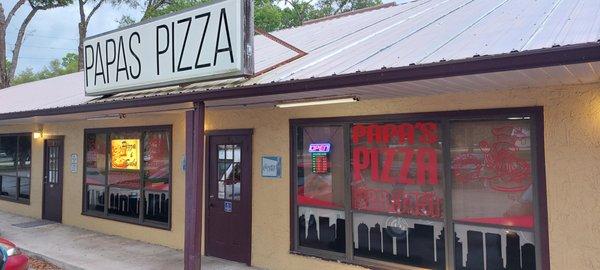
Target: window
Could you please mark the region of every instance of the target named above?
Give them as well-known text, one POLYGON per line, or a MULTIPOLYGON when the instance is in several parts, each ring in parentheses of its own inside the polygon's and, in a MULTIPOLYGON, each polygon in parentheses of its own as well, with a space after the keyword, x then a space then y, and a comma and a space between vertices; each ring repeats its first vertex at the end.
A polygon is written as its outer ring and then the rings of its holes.
POLYGON ((294 240, 293 251, 304 254, 380 268, 392 267, 396 264, 432 269, 446 269, 448 255, 454 258, 454 269, 535 269, 540 240, 536 230, 539 221, 533 217, 539 203, 534 200, 538 180, 534 178, 535 143, 531 135, 536 133, 533 119, 537 111, 525 111, 507 115, 478 116, 472 120, 461 113, 449 113, 448 116, 431 114, 416 119, 408 119, 401 116, 386 116, 383 122, 374 117, 337 120, 291 120, 294 142, 293 176, 294 202, 292 207, 294 240), (448 243, 453 243, 453 249, 446 248, 448 243))
POLYGON ((30 195, 31 161, 31 135, 0 135, 0 199, 4 199, 28 203, 30 195))
POLYGON ((162 228, 169 228, 170 224, 171 172, 171 127, 144 127, 134 128, 91 130, 85 130, 85 169, 84 184, 85 188, 84 199, 84 214, 162 228))
POLYGON ((386 123, 352 123, 351 128, 351 172, 352 203, 354 240, 354 255, 364 257, 389 261, 422 267, 444 266, 445 262, 443 257, 444 251, 443 237, 440 237, 444 228, 443 216, 444 183, 442 165, 443 158, 440 141, 439 124, 435 122, 390 122, 386 123))
POLYGON ((326 126, 324 127, 314 127, 298 128, 297 133, 298 137, 297 160, 297 184, 296 188, 298 209, 299 246, 341 252, 345 251, 345 220, 344 204, 345 196, 345 169, 344 128, 340 126, 326 126))
POLYGON ((455 263, 458 269, 485 269, 496 269, 505 267, 509 269, 535 269, 535 257, 533 184, 531 138, 531 120, 522 119, 507 121, 462 121, 452 122, 450 150, 452 159, 451 166, 453 177, 452 189, 453 203, 453 216, 455 223, 455 249, 467 254, 459 256, 455 263), (503 239, 506 243, 505 255, 503 255, 503 239))
POLYGON ((232 145, 226 144, 217 146, 218 150, 217 171, 218 169, 218 199, 240 201, 241 199, 241 145, 232 145))

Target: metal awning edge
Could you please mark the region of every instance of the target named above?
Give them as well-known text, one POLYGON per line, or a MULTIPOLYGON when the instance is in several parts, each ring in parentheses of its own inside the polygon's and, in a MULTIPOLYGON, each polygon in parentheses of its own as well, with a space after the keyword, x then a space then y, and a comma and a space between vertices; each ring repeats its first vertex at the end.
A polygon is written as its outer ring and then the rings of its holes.
POLYGON ((271 95, 313 91, 348 87, 400 82, 468 75, 555 66, 600 61, 600 41, 548 48, 483 56, 475 56, 470 58, 432 63, 382 69, 338 75, 333 75, 321 77, 253 85, 246 85, 227 88, 212 89, 191 93, 164 95, 125 100, 84 104, 64 107, 0 114, 0 120, 8 120, 34 117, 71 114, 139 107, 157 106, 181 103, 271 95))

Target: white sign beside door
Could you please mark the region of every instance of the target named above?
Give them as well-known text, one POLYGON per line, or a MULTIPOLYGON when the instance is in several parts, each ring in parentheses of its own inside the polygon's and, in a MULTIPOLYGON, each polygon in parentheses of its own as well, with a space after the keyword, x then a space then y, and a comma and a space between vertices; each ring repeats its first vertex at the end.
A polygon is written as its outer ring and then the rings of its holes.
POLYGON ((78 169, 78 155, 76 154, 71 154, 71 158, 70 169, 71 173, 77 173, 78 169))
POLYGON ((275 156, 263 156, 262 159, 261 174, 263 177, 274 178, 280 178, 281 176, 281 157, 275 156))

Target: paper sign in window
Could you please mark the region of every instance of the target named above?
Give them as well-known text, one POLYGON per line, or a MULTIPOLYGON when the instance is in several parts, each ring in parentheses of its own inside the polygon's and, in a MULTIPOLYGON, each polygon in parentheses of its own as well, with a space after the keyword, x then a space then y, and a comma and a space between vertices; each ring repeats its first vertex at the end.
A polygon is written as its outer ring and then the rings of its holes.
POLYGON ((111 141, 111 168, 119 170, 140 170, 140 139, 115 139, 111 141))

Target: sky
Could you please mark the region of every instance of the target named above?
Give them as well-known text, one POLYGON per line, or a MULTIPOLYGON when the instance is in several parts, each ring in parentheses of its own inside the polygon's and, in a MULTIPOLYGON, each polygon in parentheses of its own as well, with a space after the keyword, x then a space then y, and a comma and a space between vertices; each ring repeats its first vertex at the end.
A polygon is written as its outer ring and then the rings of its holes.
MULTIPOLYGON (((79 21, 79 12, 76 3, 66 7, 43 11, 38 12, 30 23, 27 29, 26 34, 21 50, 17 69, 17 73, 31 67, 35 71, 39 71, 53 59, 61 59, 66 53, 70 52, 77 53, 77 45, 78 33, 77 24, 79 21)), ((141 10, 128 7, 113 7, 109 5, 103 5, 92 18, 88 30, 88 36, 95 35, 118 28, 118 20, 124 15, 128 15, 136 19, 141 18, 141 10)), ((11 52, 14 47, 16 36, 22 20, 26 17, 30 9, 28 8, 21 8, 7 29, 7 51, 9 59, 12 57, 11 52)), ((6 14, 12 8, 17 0, 1 0, 6 14)), ((384 3, 393 2, 404 2, 407 0, 383 0, 384 3)))

